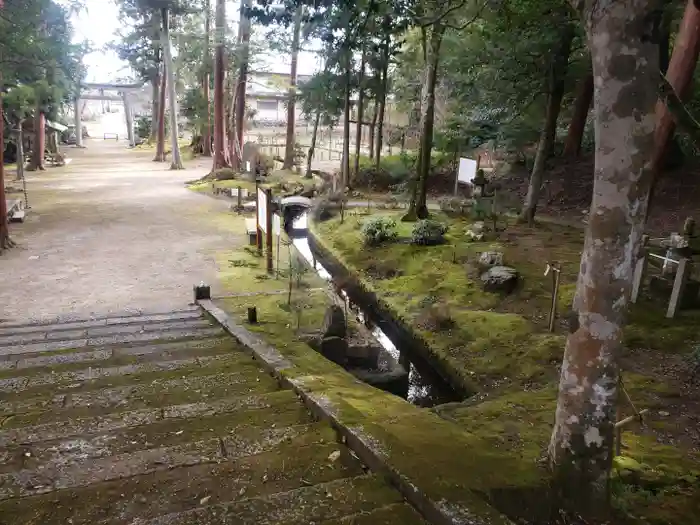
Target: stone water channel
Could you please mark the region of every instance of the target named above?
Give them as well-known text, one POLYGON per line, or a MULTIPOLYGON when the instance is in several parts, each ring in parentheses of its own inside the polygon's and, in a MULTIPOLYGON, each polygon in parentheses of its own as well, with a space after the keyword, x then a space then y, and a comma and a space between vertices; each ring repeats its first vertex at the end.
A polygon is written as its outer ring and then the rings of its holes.
MULTIPOLYGON (((421 407, 431 407, 450 402, 462 400, 465 396, 455 391, 445 379, 437 372, 426 358, 420 355, 410 342, 395 336, 396 330, 389 329, 396 321, 373 314, 372 310, 359 302, 350 289, 333 286, 341 300, 356 317, 371 333, 377 343, 408 371, 408 390, 406 396, 407 401, 421 407)), ((301 259, 305 262, 323 279, 331 283, 337 280, 319 260, 321 255, 314 251, 309 241, 308 210, 300 207, 286 217, 285 230, 301 259)))

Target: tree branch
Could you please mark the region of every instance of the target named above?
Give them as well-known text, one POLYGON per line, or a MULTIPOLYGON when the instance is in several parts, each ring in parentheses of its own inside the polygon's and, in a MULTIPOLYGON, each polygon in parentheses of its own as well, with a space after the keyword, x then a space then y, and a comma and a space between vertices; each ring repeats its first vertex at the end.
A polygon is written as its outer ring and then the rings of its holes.
POLYGON ((477 11, 474 16, 463 24, 459 26, 452 25, 448 23, 443 24, 447 27, 457 30, 464 30, 473 23, 479 18, 480 18, 487 4, 487 0, 485 0, 481 7, 477 11))
POLYGON ((430 26, 441 21, 450 14, 455 11, 465 6, 468 0, 462 0, 461 2, 449 8, 444 12, 433 19, 424 23, 420 24, 422 28, 430 26))

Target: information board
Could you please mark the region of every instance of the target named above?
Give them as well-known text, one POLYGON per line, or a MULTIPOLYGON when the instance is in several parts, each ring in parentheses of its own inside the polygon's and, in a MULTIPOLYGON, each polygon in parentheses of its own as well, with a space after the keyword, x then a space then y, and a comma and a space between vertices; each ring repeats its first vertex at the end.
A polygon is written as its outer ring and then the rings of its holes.
POLYGON ((466 158, 460 158, 459 168, 458 173, 458 181, 467 184, 471 184, 476 176, 477 170, 477 161, 472 159, 466 158))
POLYGON ((257 207, 258 221, 259 227, 263 232, 267 233, 267 196, 265 190, 258 188, 257 193, 257 207))

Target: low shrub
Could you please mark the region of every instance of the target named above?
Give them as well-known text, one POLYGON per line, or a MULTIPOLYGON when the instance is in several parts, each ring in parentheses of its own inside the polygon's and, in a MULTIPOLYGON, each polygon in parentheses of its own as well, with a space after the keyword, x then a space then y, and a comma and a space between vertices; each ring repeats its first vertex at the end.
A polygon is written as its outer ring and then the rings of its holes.
POLYGON ((228 168, 220 168, 214 171, 214 176, 216 180, 232 180, 236 178, 236 173, 234 169, 228 168))
POLYGON ((426 219, 417 222, 414 227, 412 233, 412 243, 427 246, 441 244, 445 242, 444 236, 449 229, 447 225, 437 221, 426 219))
POLYGON ((418 325, 424 330, 435 332, 443 332, 452 330, 455 327, 456 323, 452 316, 449 307, 445 304, 438 303, 434 304, 431 304, 423 308, 417 320, 418 325))
POLYGON ((396 223, 394 220, 384 217, 376 217, 364 223, 361 231, 365 244, 369 246, 376 246, 383 243, 393 241, 397 238, 398 234, 396 228, 396 223))

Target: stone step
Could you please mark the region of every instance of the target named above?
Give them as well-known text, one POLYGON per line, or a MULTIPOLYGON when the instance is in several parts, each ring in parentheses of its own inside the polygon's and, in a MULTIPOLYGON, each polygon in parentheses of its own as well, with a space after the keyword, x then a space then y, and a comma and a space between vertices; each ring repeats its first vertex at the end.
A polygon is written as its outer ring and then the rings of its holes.
MULTIPOLYGON (((189 330, 194 331, 215 326, 211 321, 203 318, 198 318, 187 320, 163 321, 148 323, 142 323, 120 324, 87 328, 65 329, 54 330, 54 329, 36 331, 24 333, 13 333, 5 335, 0 335, 0 347, 16 345, 25 345, 47 341, 72 341, 86 339, 90 340, 114 336, 160 332, 165 332, 173 330, 189 330)), ((50 325, 53 327, 62 325, 50 325)))
POLYGON ((244 410, 259 409, 271 409, 283 402, 297 404, 298 400, 292 391, 284 390, 264 394, 238 395, 203 402, 185 403, 118 412, 109 414, 84 417, 69 417, 65 419, 32 425, 25 425, 25 420, 18 418, 10 419, 0 432, 0 447, 7 447, 15 445, 29 445, 43 441, 64 440, 72 437, 119 431, 126 428, 153 424, 159 421, 173 419, 184 420, 188 418, 202 418, 244 410))
POLYGON ((429 525, 427 521, 412 507, 406 503, 398 503, 385 506, 369 512, 365 512, 323 521, 318 525, 429 525))
POLYGON ((203 506, 264 496, 361 474, 360 465, 343 455, 346 461, 332 461, 328 458, 339 448, 333 442, 315 443, 311 446, 297 446, 296 440, 275 445, 271 450, 250 456, 231 458, 216 464, 206 464, 155 472, 145 475, 105 482, 98 485, 57 491, 26 498, 17 498, 0 501, 0 515, 12 525, 46 524, 50 523, 80 525, 117 525, 155 518, 164 514, 188 511, 203 506), (77 501, 84 502, 76 506, 77 501))
POLYGON ((379 476, 366 475, 342 479, 267 496, 213 505, 206 505, 200 508, 166 515, 151 520, 135 521, 140 525, 198 525, 205 524, 278 525, 306 525, 356 513, 368 512, 391 503, 401 501, 399 493, 390 488, 379 476))
MULTIPOLYGON (((150 381, 158 379, 160 374, 166 372, 184 375, 193 372, 198 375, 202 368, 211 366, 223 370, 239 367, 255 366, 254 362, 239 354, 226 354, 200 357, 186 357, 178 359, 149 361, 145 362, 102 367, 98 366, 66 371, 38 373, 0 378, 0 393, 16 394, 27 391, 31 392, 48 387, 56 393, 63 391, 74 391, 88 387, 104 387, 121 384, 131 384, 141 381, 150 381)), ((8 399, 0 394, 0 399, 8 399)))
POLYGON ((269 450, 280 443, 293 442, 298 446, 309 446, 322 441, 326 425, 318 423, 271 429, 247 429, 248 432, 232 436, 224 435, 202 440, 138 450, 112 455, 104 447, 106 443, 94 443, 79 439, 64 443, 56 447, 53 454, 46 454, 50 459, 34 468, 28 468, 0 474, 0 499, 31 496, 64 489, 81 487, 97 483, 146 474, 160 470, 167 470, 200 464, 221 462, 231 458, 238 458, 252 455, 269 450), (97 445, 96 449, 90 448, 97 445))
POLYGON ((228 337, 215 337, 208 338, 186 338, 180 341, 158 343, 154 344, 137 344, 133 346, 117 345, 109 345, 89 350, 84 349, 55 350, 57 351, 28 353, 17 355, 7 355, 0 358, 0 376, 6 370, 35 368, 49 366, 60 366, 114 359, 150 360, 184 355, 185 353, 192 352, 198 355, 206 355, 212 352, 214 348, 219 347, 222 352, 237 348, 237 344, 228 337))
POLYGON ((46 327, 52 325, 63 325, 71 323, 91 323, 95 322, 105 324, 118 324, 135 320, 152 317, 163 317, 167 319, 181 315, 193 314, 196 318, 203 315, 202 309, 198 306, 194 305, 170 311, 156 310, 152 311, 142 310, 131 312, 116 313, 106 316, 100 316, 86 317, 69 314, 61 315, 35 322, 28 323, 23 321, 4 321, 0 320, 0 330, 21 328, 46 327))
POLYGON ((69 418, 86 417, 120 411, 172 405, 179 403, 209 402, 235 395, 248 395, 275 391, 280 387, 273 378, 252 367, 244 372, 222 372, 206 369, 199 375, 189 375, 177 378, 139 382, 129 385, 60 394, 50 394, 3 403, 2 409, 9 418, 2 423, 2 428, 13 428, 23 425, 36 425, 69 418))
POLYGON ((162 332, 155 331, 151 332, 119 334, 108 336, 57 341, 49 341, 0 347, 0 359, 4 356, 12 356, 33 353, 39 353, 65 350, 82 349, 88 347, 111 345, 127 345, 181 340, 205 338, 221 336, 225 333, 219 326, 209 328, 187 329, 173 329, 162 332))

